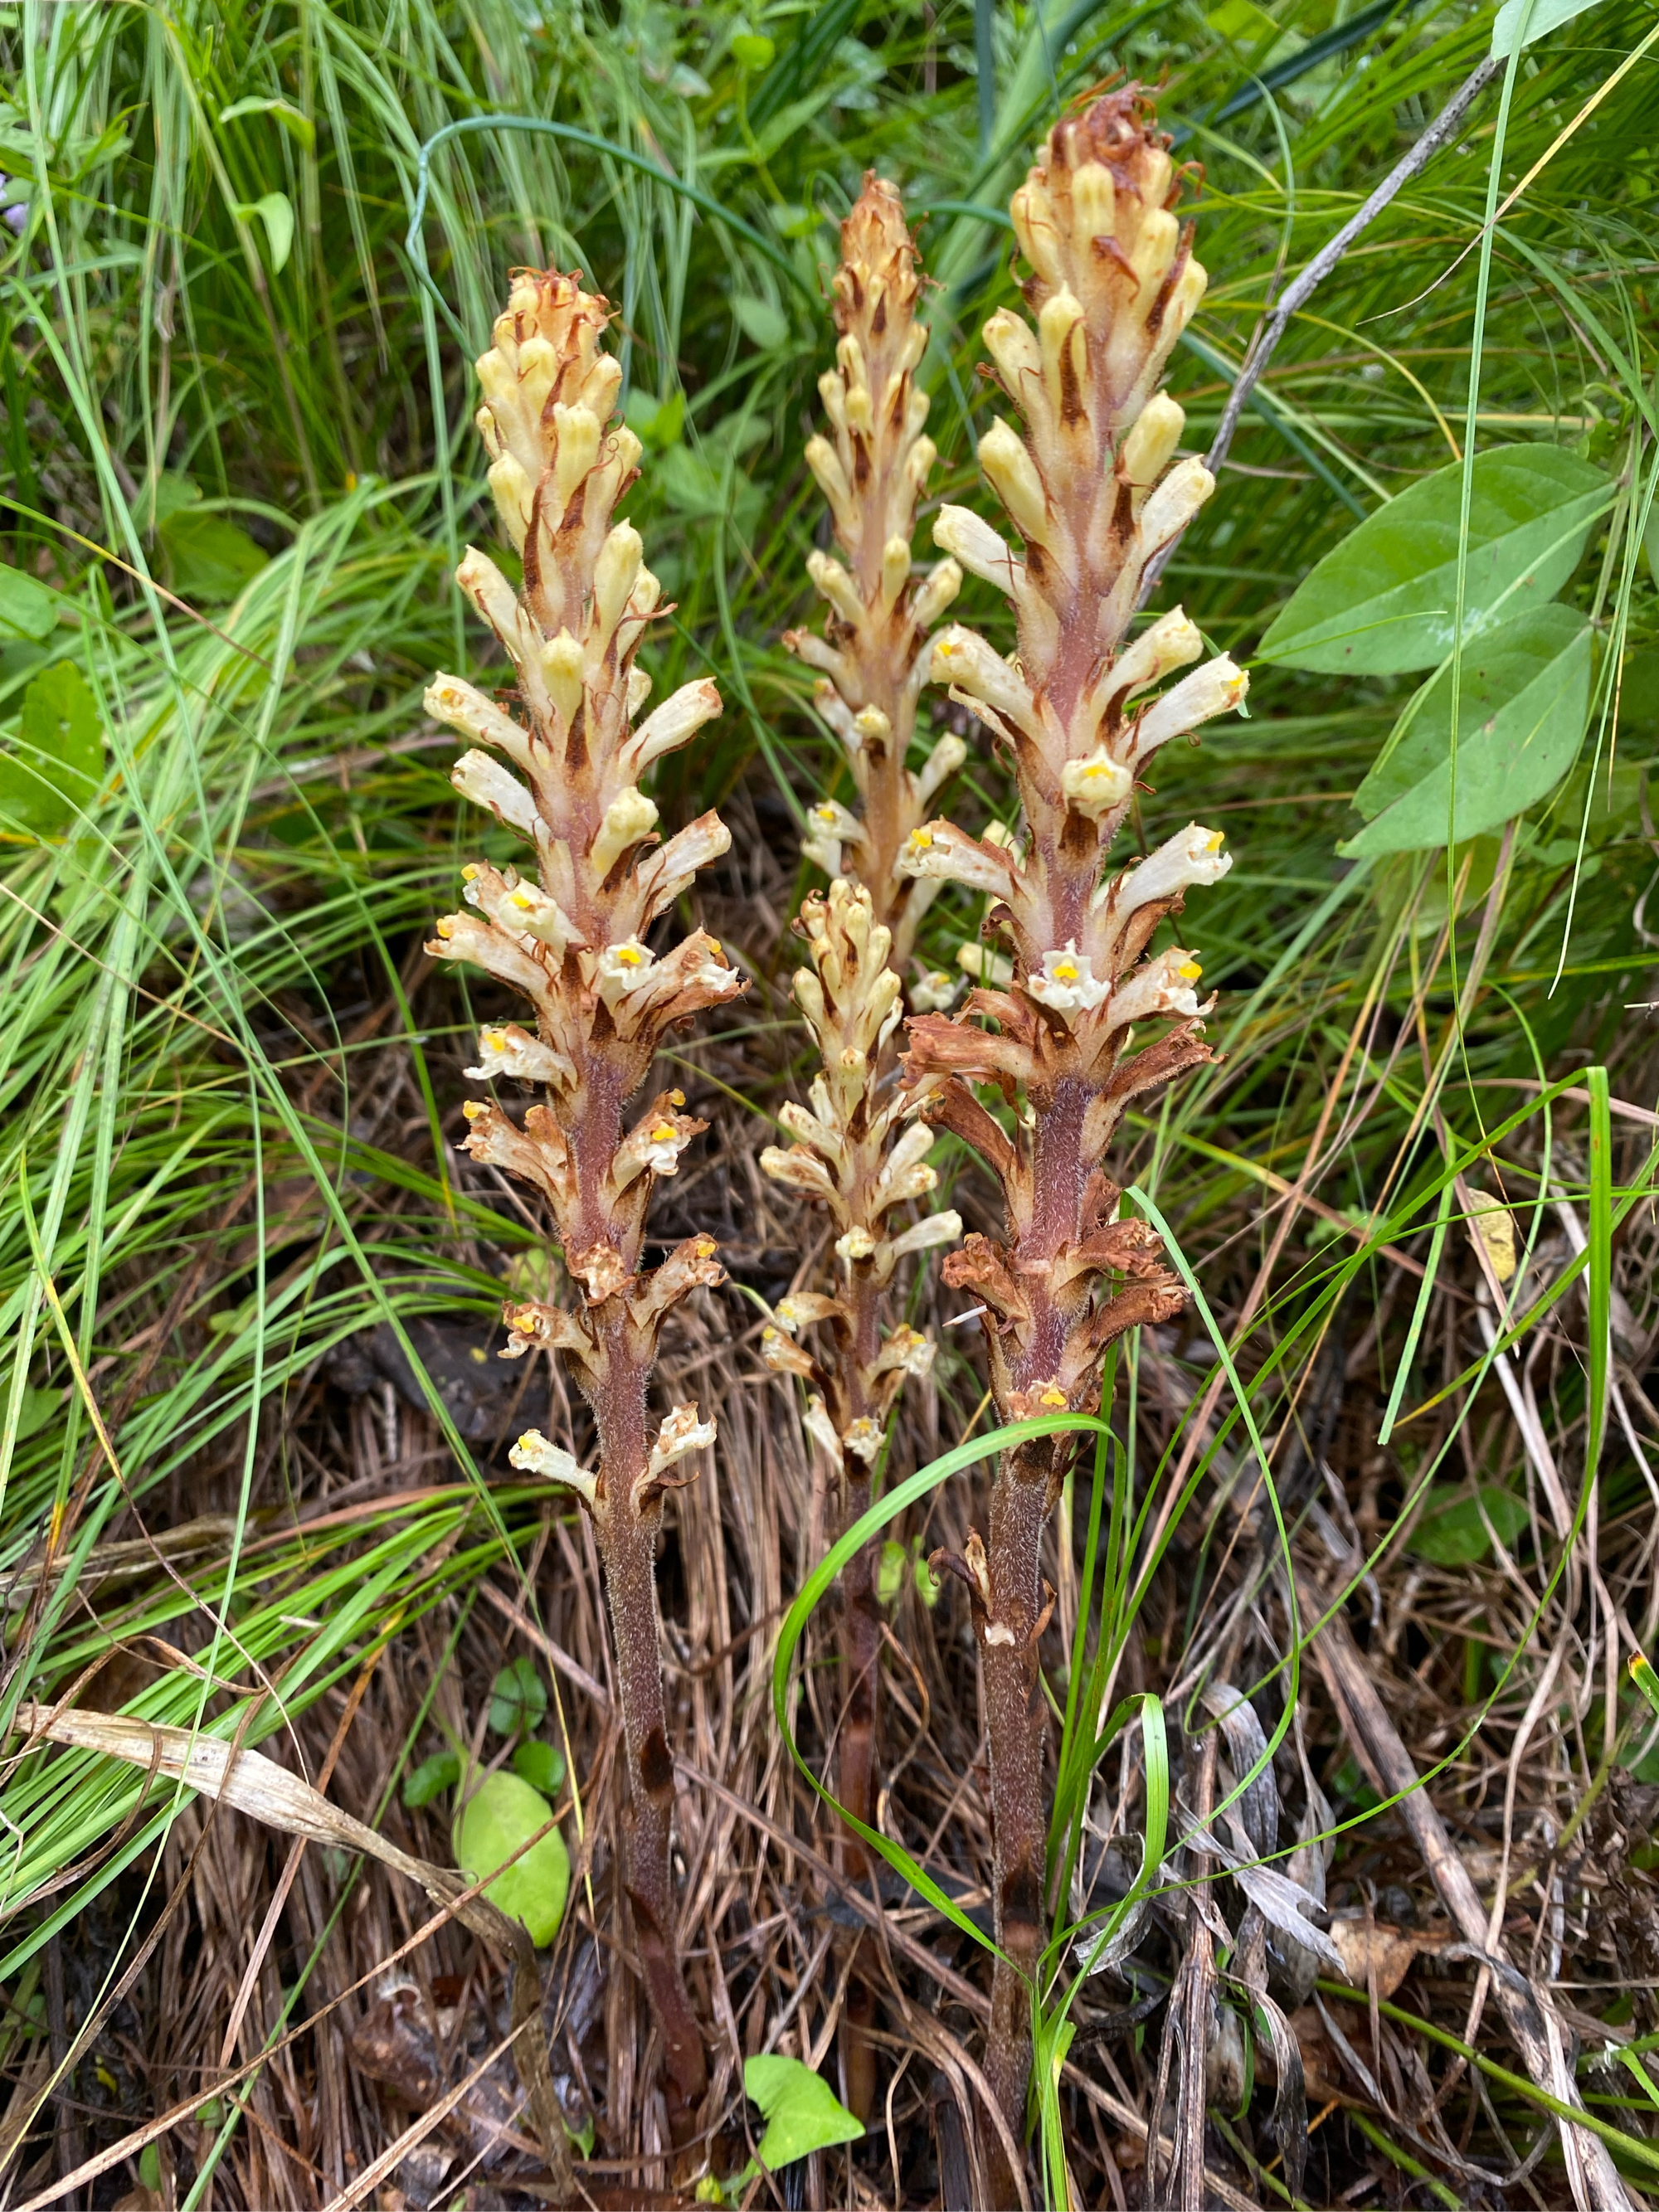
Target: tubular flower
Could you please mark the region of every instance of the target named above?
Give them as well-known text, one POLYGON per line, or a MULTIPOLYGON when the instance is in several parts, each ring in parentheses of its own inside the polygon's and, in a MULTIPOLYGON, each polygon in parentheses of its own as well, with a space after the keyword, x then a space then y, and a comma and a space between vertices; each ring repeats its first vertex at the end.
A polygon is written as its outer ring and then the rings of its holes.
POLYGON ((817 704, 845 748, 861 813, 830 803, 813 811, 805 854, 832 877, 848 874, 870 887, 877 919, 891 928, 896 967, 908 969, 920 920, 937 886, 902 872, 898 857, 935 791, 965 760, 965 745, 954 733, 939 738, 919 774, 906 768, 921 690, 932 669, 932 629, 960 590, 963 568, 949 556, 925 575, 915 571, 913 550, 915 511, 936 456, 923 428, 929 404, 914 380, 928 333, 915 317, 921 289, 916 255, 896 191, 871 173, 842 231, 842 257, 833 281, 832 313, 839 335, 836 363, 818 384, 830 434, 812 438, 805 455, 830 506, 841 558, 815 550, 806 564, 812 584, 830 611, 823 634, 789 631, 784 642, 820 674, 817 704))
POLYGON ((669 1465, 714 1438, 692 1407, 674 1408, 651 1442, 645 1400, 664 1316, 693 1290, 723 1279, 709 1239, 690 1239, 653 1271, 641 1265, 651 1192, 704 1127, 668 1091, 627 1128, 623 1117, 669 1027, 744 988, 718 943, 701 930, 661 954, 644 941, 652 924, 730 841, 717 817, 707 814, 659 848, 656 805, 638 782, 653 761, 685 743, 720 708, 717 690, 705 680, 688 684, 635 726, 650 685, 634 659, 660 597, 637 532, 615 512, 637 473, 640 442, 613 417, 622 372, 602 343, 610 310, 573 276, 520 270, 478 370, 491 491, 525 579, 515 589, 485 554, 469 550, 457 576, 514 669, 517 709, 510 712, 460 678, 440 674, 427 694, 428 712, 471 741, 451 781, 533 848, 533 870, 520 873, 478 862, 463 871, 466 912, 439 921, 431 954, 479 966, 531 1002, 535 1030, 505 1022, 482 1030, 475 1078, 533 1084, 546 1094, 518 1120, 497 1104, 469 1103, 466 1152, 542 1193, 568 1276, 583 1292, 567 1306, 509 1304, 507 1355, 562 1352, 595 1413, 599 1466, 592 1474, 534 1431, 512 1448, 512 1464, 574 1490, 592 1517, 605 1573, 629 1780, 624 1856, 637 1954, 664 2049, 670 2118, 678 2140, 694 2133, 707 2077, 702 2044, 678 1964, 670 1843, 674 1789, 660 1670, 653 1556, 669 1465))
MULTIPOLYGON (((973 1294, 983 1314, 993 1389, 1001 1419, 1099 1406, 1105 1348, 1127 1328, 1174 1315, 1185 1296, 1150 1230, 1118 1218, 1119 1194, 1099 1160, 1129 1099, 1205 1060, 1196 959, 1180 948, 1146 957, 1152 933, 1192 888, 1217 882, 1231 865, 1218 834, 1194 824, 1127 872, 1109 873, 1106 854, 1127 811, 1139 769, 1157 747, 1241 703, 1246 678, 1224 654, 1158 692, 1164 679, 1200 656, 1200 632, 1178 608, 1130 636, 1146 568, 1214 489, 1201 464, 1176 459, 1182 410, 1155 389, 1169 354, 1203 295, 1206 280, 1174 210, 1182 188, 1144 95, 1130 85, 1062 119, 1012 203, 1029 319, 1000 310, 984 330, 996 380, 1024 423, 994 422, 978 449, 982 471, 1006 516, 1007 537, 957 507, 940 514, 936 542, 1012 599, 1018 650, 1006 659, 975 632, 953 624, 934 643, 933 668, 1003 746, 1019 788, 1021 840, 973 840, 943 820, 917 825, 899 864, 921 878, 945 875, 990 896, 987 930, 1009 953, 964 945, 960 958, 980 982, 956 1016, 913 1015, 906 1078, 928 1119, 975 1148, 1004 1188, 1006 1241, 974 1237, 945 1262, 945 1280, 973 1294), (974 1094, 982 1080, 1018 1107, 1012 1133, 974 1094), (1176 1025, 1127 1058, 1130 1023, 1176 1025)), ((987 2072, 1017 2137, 1025 2112, 1030 2053, 1029 1989, 1043 1941, 1046 1816, 1038 1644, 1047 1615, 1038 1565, 1044 1525, 1066 1462, 1063 1442, 1041 1438, 1006 1455, 996 1477, 974 1623, 981 1643, 993 1805, 998 1943, 987 2072)), ((1019 2194, 996 2141, 987 2137, 988 2171, 996 2202, 1019 2194)))

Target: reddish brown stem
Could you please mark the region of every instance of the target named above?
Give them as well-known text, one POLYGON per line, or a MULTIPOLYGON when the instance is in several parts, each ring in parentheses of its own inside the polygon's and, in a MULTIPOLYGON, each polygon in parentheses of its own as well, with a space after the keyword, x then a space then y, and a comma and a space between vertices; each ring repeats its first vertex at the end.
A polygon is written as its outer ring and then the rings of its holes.
MULTIPOLYGON (((876 1584, 877 1545, 860 1549, 842 1575, 841 1650, 844 1690, 837 1753, 837 1796, 848 1813, 867 1826, 873 1826, 877 1784, 878 1680, 882 1622, 876 1584)), ((875 2024, 875 1992, 860 1972, 856 1955, 865 1946, 858 1932, 852 1932, 848 1943, 855 1958, 847 1988, 839 2042, 845 2103, 856 2118, 867 2122, 874 2105, 876 2085, 875 2051, 869 2035, 875 2024)), ((876 1863, 861 1839, 849 1829, 842 1836, 842 1864, 850 1881, 864 1887, 876 1873, 876 1863)), ((847 1513, 849 1526, 863 1516, 871 1504, 871 1484, 867 1481, 848 1483, 847 1513)))
MULTIPOLYGON (((985 2072, 1017 2142, 1023 2133, 1031 2060, 1031 1990, 1042 1942, 1042 1896, 1046 1842, 1043 1787, 1045 1723, 1037 1646, 1042 1595, 1041 1549, 1048 1508, 1048 1476, 1046 1450, 1039 1456, 1016 1452, 1005 1456, 992 1489, 988 1550, 992 1622, 1012 1633, 1010 1642, 981 1642, 994 1836, 994 1905, 997 1940, 1006 1958, 994 1966, 985 2072)), ((983 2149, 995 2203, 1012 2204, 1020 2196, 994 2130, 984 2130, 983 2149)))
MULTIPOLYGON (((881 1613, 878 1587, 878 1542, 863 1546, 842 1574, 840 1633, 843 1700, 837 1747, 837 1795, 848 1813, 867 1826, 873 1826, 876 1809, 881 1613)), ((859 1972, 856 1955, 865 1946, 859 1934, 849 1936, 854 1960, 848 1984, 839 2042, 846 2106, 860 2120, 868 2121, 876 2094, 875 2051, 869 2035, 875 2024, 875 1991, 859 1972)), ((843 1372, 850 1382, 849 1412, 854 1417, 872 1411, 857 1381, 879 1348, 879 1297, 866 1265, 859 1266, 848 1291, 853 1322, 843 1372)), ((876 1863, 861 1839, 848 1828, 842 1836, 842 1863, 850 1880, 863 1887, 876 1873, 876 1863)), ((872 1480, 849 1471, 846 1480, 845 1526, 853 1527, 870 1510, 872 1480)))
POLYGON ((673 1759, 668 1742, 659 1647, 659 1621, 655 1577, 655 1547, 662 1516, 659 1504, 638 1518, 629 1508, 629 1483, 613 1490, 614 1509, 596 1517, 614 1643, 618 1698, 624 1729, 629 1801, 623 1823, 624 1875, 633 1913, 635 1943, 648 2001, 665 2047, 664 2071, 671 2132, 678 2146, 695 2134, 708 2075, 702 2037, 681 1970, 671 1850, 675 1790, 673 1759))
MULTIPOLYGON (((1006 1960, 996 1963, 985 2071, 1017 2142, 1023 2134, 1031 2063, 1031 1989, 1042 1947, 1047 1831, 1044 1780, 1046 1712, 1040 1676, 1039 1649, 1043 1601, 1042 1544, 1050 1503, 1053 1447, 1046 1443, 1005 1455, 992 1488, 987 1552, 991 1594, 981 1643, 993 1821, 995 1933, 1006 1960)), ((1043 1266, 1077 1237, 1088 1164, 1081 1146, 1087 1097, 1080 1084, 1060 1085, 1037 1123, 1033 1146, 1032 1214, 1019 1245, 1030 1285, 1031 1328, 1012 1380, 1018 1389, 1055 1370, 1070 1320, 1048 1295, 1043 1266)), ((988 2128, 983 2149, 1001 2202, 1018 2198, 998 2137, 988 2128)))

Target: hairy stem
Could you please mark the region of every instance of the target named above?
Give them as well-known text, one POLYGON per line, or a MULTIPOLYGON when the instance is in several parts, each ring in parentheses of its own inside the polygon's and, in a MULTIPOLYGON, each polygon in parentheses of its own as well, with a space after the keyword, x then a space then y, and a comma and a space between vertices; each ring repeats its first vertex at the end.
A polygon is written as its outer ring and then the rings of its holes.
POLYGON ((655 1577, 655 1553, 661 1517, 659 1506, 639 1517, 625 1508, 603 1516, 597 1523, 615 1650, 617 1684, 626 1742, 629 1803, 623 1827, 624 1869, 641 1976, 663 2045, 670 2128, 677 2146, 695 2130, 699 2104, 708 2084, 702 2039, 681 1970, 671 1853, 675 1771, 668 1741, 659 1647, 659 1620, 655 1577))

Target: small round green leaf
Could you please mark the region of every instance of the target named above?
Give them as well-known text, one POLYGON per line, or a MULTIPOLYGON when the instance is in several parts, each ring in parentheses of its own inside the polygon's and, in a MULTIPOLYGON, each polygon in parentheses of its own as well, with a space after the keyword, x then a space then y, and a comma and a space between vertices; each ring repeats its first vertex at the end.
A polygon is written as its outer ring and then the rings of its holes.
POLYGON ((749 74, 759 74, 769 67, 775 55, 775 40, 763 33, 739 32, 733 35, 731 43, 731 51, 739 67, 749 74))
POLYGON ((9 825, 49 836, 70 828, 77 811, 88 808, 104 776, 105 734, 96 697, 73 662, 60 660, 35 675, 25 690, 14 748, 0 755, 0 815, 9 825))
POLYGON ((532 1659, 522 1654, 498 1674, 493 1684, 489 1714, 489 1726, 497 1735, 530 1735, 540 1723, 548 1708, 548 1692, 532 1659))
POLYGON ((549 1802, 520 1776, 500 1771, 487 1778, 464 1808, 456 1826, 455 1849, 458 1863, 472 1881, 484 1880, 497 1867, 503 1869, 483 1893, 502 1912, 522 1923, 538 1947, 550 1943, 560 1926, 568 1891, 570 1872, 568 1851, 557 1828, 550 1829, 509 1865, 504 1863, 546 1826, 552 1814, 549 1802))
POLYGON ((879 1601, 884 1605, 895 1604, 900 1596, 909 1565, 909 1553, 902 1544, 889 1538, 881 1547, 877 1569, 877 1593, 879 1601))
POLYGON ((533 1788, 550 1797, 562 1785, 567 1771, 564 1755, 556 1747, 532 1738, 517 1745, 512 1759, 513 1770, 533 1788))
POLYGON ((759 349, 768 352, 779 350, 787 340, 790 326, 787 316, 776 306, 756 295, 740 294, 732 295, 732 305, 733 315, 746 337, 759 349))
POLYGON ((1505 1547, 1510 1548, 1528 1522, 1526 1502, 1514 1493, 1487 1486, 1475 1497, 1466 1497, 1424 1516, 1408 1539, 1412 1551, 1436 1564, 1450 1566, 1474 1564, 1487 1556, 1491 1549, 1488 1525, 1505 1547))
POLYGON ((420 1808, 457 1784, 460 1776, 460 1759, 455 1753, 447 1751, 431 1756, 415 1767, 405 1778, 402 1795, 405 1808, 420 1808))

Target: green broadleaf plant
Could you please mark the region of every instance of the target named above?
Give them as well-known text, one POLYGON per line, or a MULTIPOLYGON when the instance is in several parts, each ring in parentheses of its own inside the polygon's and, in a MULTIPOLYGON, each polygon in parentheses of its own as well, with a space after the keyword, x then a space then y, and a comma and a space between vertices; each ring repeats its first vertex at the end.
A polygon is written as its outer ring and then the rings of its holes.
POLYGON ((1493 20, 1491 52, 1495 58, 1506 60, 1519 44, 1523 50, 1599 3, 1599 0, 1505 0, 1493 20))
POLYGON ((490 1729, 499 1735, 528 1735, 538 1726, 547 1711, 548 1692, 534 1662, 526 1655, 520 1655, 498 1673, 493 1682, 488 1717, 490 1729))
POLYGON ((758 2164, 772 2173, 817 2149, 861 2139, 865 2127, 842 2106, 823 2078, 802 2061, 776 2052, 749 2057, 744 2069, 744 2093, 761 2110, 768 2124, 758 2148, 758 2164))
POLYGON ((1354 799, 1368 826, 1338 848, 1346 858, 1430 849, 1481 835, 1523 812, 1553 789, 1576 760, 1587 722, 1592 671, 1592 635, 1588 618, 1574 610, 1552 603, 1522 613, 1466 647, 1462 665, 1454 759, 1452 670, 1445 667, 1414 696, 1354 799))
POLYGON ((58 620, 58 596, 50 587, 12 565, 0 563, 0 643, 11 639, 42 640, 51 633, 58 620))
POLYGON ((1462 1498, 1423 1517, 1409 1539, 1412 1551, 1435 1564, 1448 1566, 1472 1565, 1490 1555, 1493 1534, 1509 1549, 1527 1526, 1528 1517, 1526 1502, 1512 1492, 1484 1486, 1475 1496, 1462 1498))
MULTIPOLYGON (((1434 667, 1452 650, 1462 470, 1454 463, 1403 492, 1367 519, 1318 562, 1270 626, 1259 650, 1261 661, 1317 672, 1382 675, 1434 667)), ((1466 640, 1493 619, 1510 620, 1550 600, 1571 575, 1591 528, 1612 501, 1604 473, 1572 454, 1552 447, 1514 445, 1490 449, 1474 460, 1464 601, 1466 640)))
POLYGON ((548 1826, 553 1815, 547 1800, 519 1774, 499 1772, 487 1777, 460 1813, 453 1839, 457 1863, 473 1881, 501 1869, 483 1893, 501 1911, 523 1925, 538 1948, 550 1944, 562 1919, 571 1872, 567 1848, 557 1828, 548 1826))
POLYGON ((76 665, 62 660, 37 673, 25 690, 15 747, 0 755, 0 820, 43 836, 60 835, 89 805, 103 775, 105 737, 97 701, 76 665))
POLYGON ((273 191, 250 203, 239 203, 234 211, 242 222, 252 223, 257 220, 264 228, 272 274, 281 274, 291 254, 295 226, 294 205, 285 193, 273 191))

